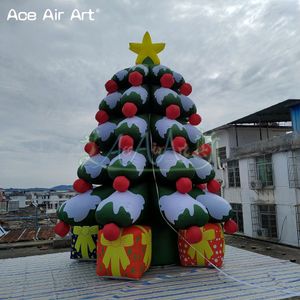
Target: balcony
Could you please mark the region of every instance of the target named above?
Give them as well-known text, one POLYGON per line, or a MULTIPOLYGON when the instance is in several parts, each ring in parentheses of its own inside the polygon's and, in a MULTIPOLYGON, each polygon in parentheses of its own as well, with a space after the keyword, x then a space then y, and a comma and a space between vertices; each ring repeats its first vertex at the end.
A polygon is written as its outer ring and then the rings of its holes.
POLYGON ((289 133, 268 139, 247 144, 237 147, 230 148, 230 157, 227 159, 229 160, 253 157, 269 154, 298 149, 300 149, 300 134, 294 133, 289 133))

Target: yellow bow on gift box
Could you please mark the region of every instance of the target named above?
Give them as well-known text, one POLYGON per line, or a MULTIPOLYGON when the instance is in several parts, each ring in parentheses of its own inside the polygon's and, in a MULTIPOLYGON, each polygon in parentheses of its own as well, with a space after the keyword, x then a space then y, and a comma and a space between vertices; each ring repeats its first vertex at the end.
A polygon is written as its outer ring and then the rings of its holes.
POLYGON ((214 229, 205 230, 204 231, 202 227, 198 229, 201 230, 202 236, 202 240, 199 242, 195 243, 191 245, 188 251, 188 255, 193 259, 195 259, 195 255, 196 257, 197 265, 204 266, 205 266, 205 258, 209 259, 213 256, 213 252, 208 242, 209 241, 215 239, 215 233, 214 229))
POLYGON ((142 245, 145 245, 146 247, 145 253, 144 256, 143 261, 147 269, 150 266, 152 253, 151 244, 151 230, 148 230, 146 229, 142 226, 136 225, 142 232, 142 245))
POLYGON ((94 241, 92 237, 92 235, 97 235, 98 231, 98 226, 74 226, 73 230, 73 234, 78 236, 75 244, 75 248, 77 252, 81 252, 82 258, 89 258, 89 255, 88 250, 91 252, 96 249, 96 246, 94 241))
POLYGON ((121 276, 120 269, 120 262, 124 270, 130 265, 130 261, 128 257, 126 252, 125 247, 129 247, 133 245, 134 241, 133 236, 133 234, 127 234, 123 236, 122 237, 122 232, 120 236, 117 240, 111 241, 106 240, 103 234, 101 236, 101 243, 103 246, 107 246, 103 259, 103 263, 107 269, 109 265, 111 262, 111 271, 113 276, 121 276))

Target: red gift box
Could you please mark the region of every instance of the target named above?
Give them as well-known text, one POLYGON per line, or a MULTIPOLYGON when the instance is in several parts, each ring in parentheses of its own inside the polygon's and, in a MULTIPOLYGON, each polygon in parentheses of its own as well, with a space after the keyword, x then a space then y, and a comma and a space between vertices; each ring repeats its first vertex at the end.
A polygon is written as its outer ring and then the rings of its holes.
POLYGON ((179 230, 179 236, 178 245, 181 265, 186 266, 210 266, 210 262, 211 263, 218 267, 222 266, 224 258, 225 245, 224 236, 221 224, 217 224, 209 223, 202 227, 198 227, 202 234, 202 238, 199 242, 192 244, 187 243, 184 238, 186 235, 186 230, 179 230))
POLYGON ((151 227, 134 225, 134 226, 121 229, 121 233, 118 239, 111 241, 105 239, 102 230, 99 229, 97 245, 97 264, 96 271, 99 276, 105 276, 110 277, 139 279, 149 267, 151 262, 152 245, 151 240, 151 227))

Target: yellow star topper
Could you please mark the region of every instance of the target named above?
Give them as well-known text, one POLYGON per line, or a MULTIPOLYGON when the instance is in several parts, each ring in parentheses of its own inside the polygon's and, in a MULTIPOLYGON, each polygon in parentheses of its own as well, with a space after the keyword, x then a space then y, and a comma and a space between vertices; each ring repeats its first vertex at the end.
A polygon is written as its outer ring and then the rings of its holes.
POLYGON ((147 32, 146 32, 143 37, 142 43, 129 43, 129 49, 137 54, 138 54, 138 56, 136 60, 136 64, 148 63, 159 64, 160 64, 160 61, 157 55, 159 53, 165 48, 165 43, 152 43, 151 35, 147 32))

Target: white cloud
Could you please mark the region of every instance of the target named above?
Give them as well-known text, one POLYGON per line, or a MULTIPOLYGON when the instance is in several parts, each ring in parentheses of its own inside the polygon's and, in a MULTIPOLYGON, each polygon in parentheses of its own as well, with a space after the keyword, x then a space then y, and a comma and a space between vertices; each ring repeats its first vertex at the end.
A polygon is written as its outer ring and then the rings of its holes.
POLYGON ((39 1, 35 0, 21 1, 3 0, 0 5, 0 123, 0 149, 1 159, 0 186, 49 186, 62 183, 71 183, 75 178, 79 159, 82 155, 83 139, 96 125, 94 118, 100 100, 105 95, 103 84, 118 70, 134 64, 135 55, 128 50, 128 42, 140 41, 145 31, 149 29, 154 42, 166 41, 167 47, 160 55, 162 63, 181 73, 193 86, 192 98, 197 104, 199 112, 203 118, 202 129, 209 129, 288 98, 299 98, 300 48, 300 34, 299 1, 233 1, 180 1, 175 0, 153 1, 125 0, 121 1, 39 1), (84 9, 101 9, 94 22, 73 22, 65 21, 58 23, 40 21, 28 23, 5 22, 5 16, 10 8, 21 10, 36 10, 39 14, 48 8, 56 8, 69 13, 75 8, 84 9))

